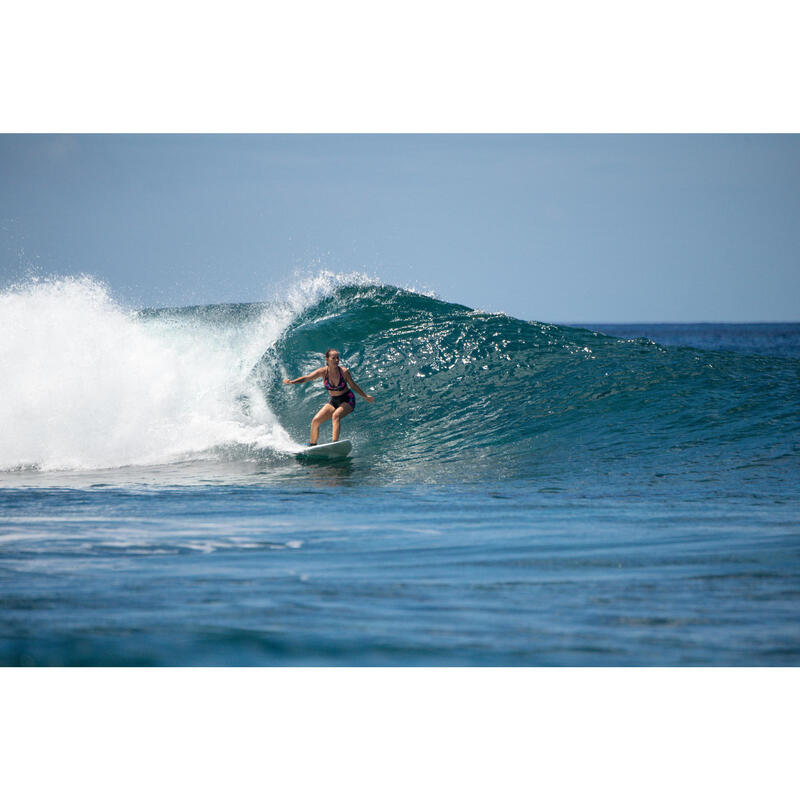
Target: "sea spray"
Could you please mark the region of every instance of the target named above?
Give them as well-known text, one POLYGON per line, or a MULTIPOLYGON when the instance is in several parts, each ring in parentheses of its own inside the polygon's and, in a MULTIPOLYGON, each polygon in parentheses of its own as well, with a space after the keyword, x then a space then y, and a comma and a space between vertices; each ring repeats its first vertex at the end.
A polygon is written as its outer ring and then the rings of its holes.
POLYGON ((206 314, 165 313, 155 316, 123 309, 112 299, 106 287, 85 277, 39 282, 5 292, 0 297, 0 372, 4 388, 0 412, 0 468, 85 469, 163 463, 207 452, 217 444, 259 440, 262 446, 285 446, 291 442, 259 393, 252 390, 251 373, 253 364, 291 316, 290 309, 255 314, 243 324, 221 325, 206 314), (244 410, 243 397, 253 398, 244 410))

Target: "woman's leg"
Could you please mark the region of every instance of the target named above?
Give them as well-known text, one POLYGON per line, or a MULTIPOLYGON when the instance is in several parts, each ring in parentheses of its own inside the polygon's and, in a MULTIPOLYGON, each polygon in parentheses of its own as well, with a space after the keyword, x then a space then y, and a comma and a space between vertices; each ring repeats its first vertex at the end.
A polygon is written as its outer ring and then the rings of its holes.
POLYGON ((340 426, 340 419, 350 413, 353 409, 349 403, 343 403, 333 412, 332 427, 332 441, 335 442, 339 440, 340 426))
POLYGON ((327 402, 314 417, 311 424, 311 431, 309 443, 315 445, 318 441, 319 428, 322 422, 330 418, 334 412, 334 407, 327 402))

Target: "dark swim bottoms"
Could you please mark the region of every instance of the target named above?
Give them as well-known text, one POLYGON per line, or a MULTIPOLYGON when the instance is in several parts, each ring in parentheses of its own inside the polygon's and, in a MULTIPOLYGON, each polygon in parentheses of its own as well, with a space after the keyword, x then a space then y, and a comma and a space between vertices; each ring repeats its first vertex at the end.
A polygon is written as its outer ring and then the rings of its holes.
POLYGON ((336 409, 344 403, 349 403, 354 410, 355 406, 355 397, 353 392, 349 391, 348 393, 340 396, 332 397, 334 396, 329 397, 328 402, 336 409))

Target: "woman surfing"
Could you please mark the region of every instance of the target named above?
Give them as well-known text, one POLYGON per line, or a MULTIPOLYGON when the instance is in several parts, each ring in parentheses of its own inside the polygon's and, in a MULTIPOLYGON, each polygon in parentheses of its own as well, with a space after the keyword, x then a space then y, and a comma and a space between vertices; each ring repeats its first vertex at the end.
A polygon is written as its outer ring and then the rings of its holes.
POLYGON ((320 424, 332 417, 332 441, 336 442, 339 438, 341 419, 355 409, 355 399, 354 390, 370 403, 374 402, 374 398, 364 393, 353 379, 348 369, 339 366, 339 352, 330 348, 325 354, 326 365, 315 370, 310 374, 294 379, 284 379, 283 384, 296 384, 323 378, 324 385, 329 394, 329 400, 312 419, 309 446, 317 445, 320 424))

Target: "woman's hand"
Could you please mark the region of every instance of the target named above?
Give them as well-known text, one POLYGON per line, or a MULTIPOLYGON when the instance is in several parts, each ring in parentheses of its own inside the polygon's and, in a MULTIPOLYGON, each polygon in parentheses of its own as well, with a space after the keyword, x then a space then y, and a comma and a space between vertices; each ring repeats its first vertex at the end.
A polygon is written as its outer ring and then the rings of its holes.
POLYGON ((283 382, 284 385, 292 383, 293 382, 289 379, 284 379, 283 382))
POLYGON ((373 403, 374 401, 374 397, 370 395, 366 395, 366 399, 369 403, 373 403))

